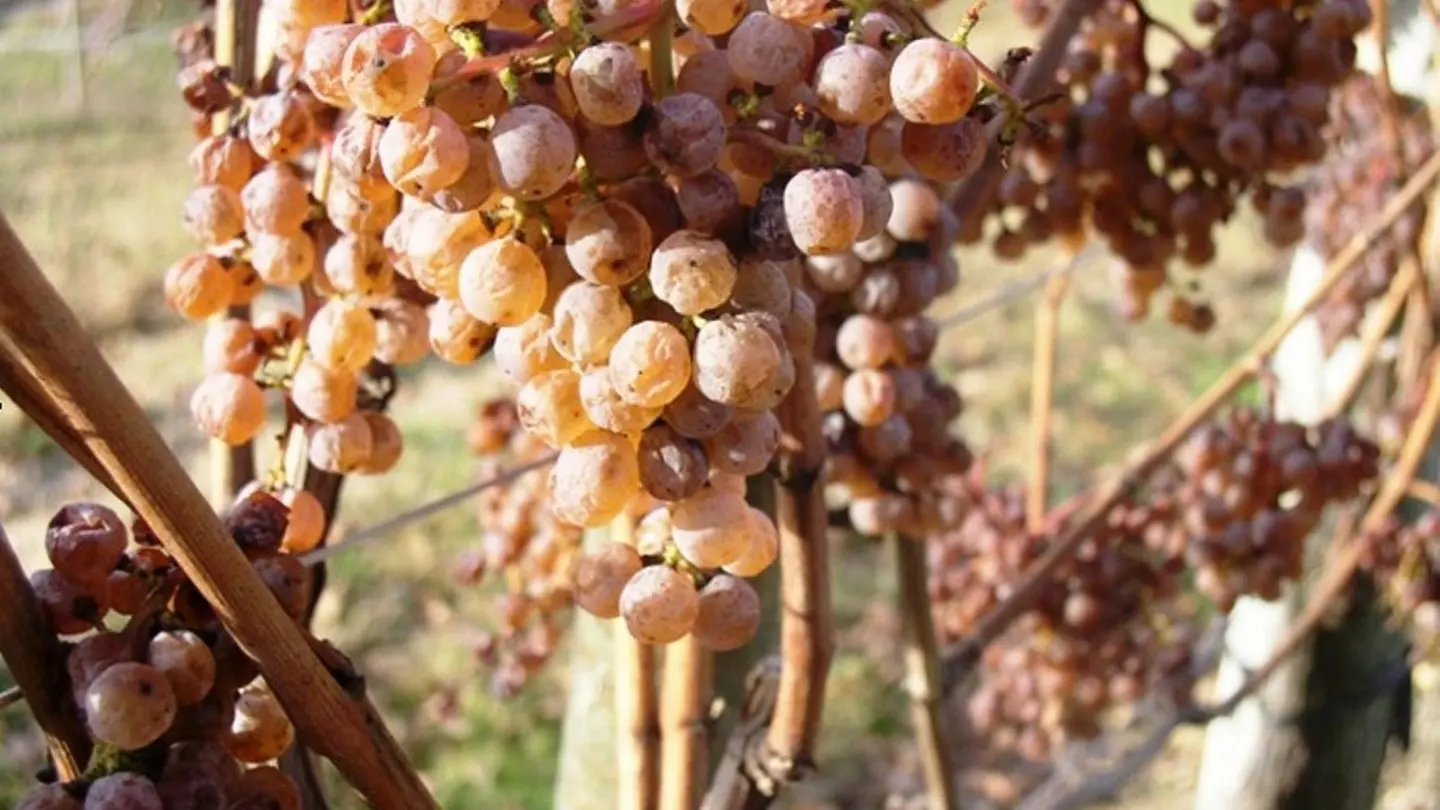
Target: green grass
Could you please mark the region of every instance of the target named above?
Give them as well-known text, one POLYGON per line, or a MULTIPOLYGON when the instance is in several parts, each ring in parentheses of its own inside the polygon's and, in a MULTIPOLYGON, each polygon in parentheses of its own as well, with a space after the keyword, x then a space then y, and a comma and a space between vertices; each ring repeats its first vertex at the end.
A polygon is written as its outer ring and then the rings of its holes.
MULTIPOLYGON (((67 66, 62 55, 16 54, 0 58, 0 179, 0 208, 83 319, 162 433, 196 474, 203 469, 200 444, 184 417, 184 403, 197 376, 199 329, 172 318, 159 298, 159 281, 167 264, 190 248, 178 225, 178 209, 188 185, 189 124, 173 86, 173 60, 162 44, 122 48, 87 60, 88 106, 74 110, 66 100, 67 66)), ((457 588, 448 576, 455 554, 479 539, 473 513, 464 508, 432 519, 361 552, 336 557, 316 629, 353 655, 383 713, 446 807, 529 810, 549 807, 563 707, 564 657, 516 700, 500 702, 486 692, 487 674, 471 660, 467 638, 489 622, 491 589, 457 588), (453 692, 459 704, 452 715, 437 714, 437 697, 453 692)), ((1157 318, 1132 326, 1114 317, 1108 271, 1100 263, 1079 270, 1062 318, 1056 412, 1056 492, 1075 492, 1165 423, 1257 334, 1275 310, 1281 268, 1244 223, 1223 243, 1220 261, 1205 277, 1223 319, 1213 335, 1183 334, 1157 318)), ((917 766, 906 742, 908 718, 901 690, 890 556, 868 543, 850 542, 835 547, 839 652, 830 684, 821 773, 799 795, 841 806, 880 806, 888 784, 914 782, 917 766)), ((460 437, 474 405, 501 386, 489 365, 457 370, 435 362, 406 372, 393 408, 407 437, 408 453, 393 475, 347 482, 341 519, 349 527, 369 524, 467 481, 474 471, 460 437)), ((1032 341, 1031 301, 1021 300, 945 335, 936 365, 959 385, 969 405, 959 427, 1003 481, 1022 476, 1032 341)), ((8 401, 0 412, 0 519, 31 567, 43 561, 40 538, 50 511, 66 499, 103 497, 8 401)), ((27 717, 14 708, 0 715, 0 806, 9 806, 43 756, 27 717)), ((1044 254, 1006 265, 981 250, 965 252, 962 287, 938 311, 949 311, 1055 259, 1044 254)), ((997 2, 972 40, 981 54, 992 55, 1020 42, 1007 7, 997 2)), ((26 8, 0 19, 0 43, 53 24, 51 18, 26 8)), ((174 4, 139 3, 140 22, 187 11, 174 4)), ((361 806, 338 790, 337 809, 361 806)))

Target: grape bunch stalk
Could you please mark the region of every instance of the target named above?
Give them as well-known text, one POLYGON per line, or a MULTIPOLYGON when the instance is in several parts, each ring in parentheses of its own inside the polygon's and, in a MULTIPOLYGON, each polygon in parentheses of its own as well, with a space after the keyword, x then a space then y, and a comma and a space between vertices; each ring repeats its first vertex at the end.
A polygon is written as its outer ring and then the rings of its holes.
MULTIPOLYGON (((299 787, 273 763, 295 742, 295 728, 254 663, 222 626, 214 611, 140 518, 128 525, 114 510, 100 504, 80 502, 61 507, 46 527, 45 548, 52 567, 34 572, 30 581, 54 632, 65 640, 67 693, 96 746, 85 774, 74 782, 44 784, 23 798, 17 810, 293 810, 300 807, 299 787)), ((224 526, 263 584, 292 619, 300 623, 309 604, 310 577, 297 553, 316 545, 325 518, 304 492, 293 492, 289 501, 255 484, 239 495, 223 516, 224 526)))

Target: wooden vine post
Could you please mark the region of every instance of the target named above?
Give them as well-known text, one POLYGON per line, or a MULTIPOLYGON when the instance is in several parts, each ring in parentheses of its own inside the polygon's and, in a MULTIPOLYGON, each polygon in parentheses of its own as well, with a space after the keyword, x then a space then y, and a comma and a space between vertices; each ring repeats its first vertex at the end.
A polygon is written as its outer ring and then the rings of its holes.
POLYGON ((40 385, 41 402, 74 434, 149 525, 243 650, 254 659, 307 745, 330 759, 376 810, 421 810, 438 807, 369 701, 353 689, 354 672, 329 670, 317 653, 317 644, 282 609, 221 525, 215 513, 81 325, 23 247, 7 222, 0 216, 0 355, 40 385))

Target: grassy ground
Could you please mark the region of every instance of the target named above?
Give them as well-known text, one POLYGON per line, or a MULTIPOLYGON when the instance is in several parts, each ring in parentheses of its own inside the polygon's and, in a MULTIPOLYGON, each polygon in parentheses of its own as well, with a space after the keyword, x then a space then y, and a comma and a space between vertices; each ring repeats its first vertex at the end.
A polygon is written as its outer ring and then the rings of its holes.
MULTIPOLYGON (((67 101, 68 62, 59 54, 18 53, 0 58, 0 208, 83 318, 168 441, 198 475, 203 449, 183 417, 183 406, 198 369, 198 329, 172 319, 159 298, 159 280, 167 264, 189 247, 178 226, 178 205, 189 181, 183 162, 190 143, 185 116, 174 94, 171 57, 162 43, 120 47, 87 60, 87 104, 79 109, 67 101)), ((362 554, 339 556, 319 618, 319 631, 355 656, 393 727, 448 807, 547 808, 563 704, 562 666, 508 703, 486 694, 484 675, 470 659, 468 640, 489 614, 489 593, 455 587, 448 576, 455 554, 478 537, 472 514, 462 510, 432 520, 362 554), (436 708, 448 694, 458 699, 458 711, 443 715, 436 708)), ((1163 424, 1258 333, 1275 306, 1280 270, 1249 227, 1241 224, 1226 242, 1208 284, 1220 302, 1221 326, 1206 338, 1180 333, 1159 320, 1128 326, 1114 317, 1109 272, 1102 261, 1078 268, 1062 322, 1056 420, 1056 488, 1061 492, 1077 490, 1163 424)), ((905 741, 906 713, 898 681, 888 556, 856 543, 839 548, 841 650, 832 677, 823 773, 804 793, 813 806, 874 807, 877 786, 903 790, 917 781, 917 762, 905 741)), ((472 461, 454 448, 474 404, 500 387, 488 366, 461 371, 429 365, 407 372, 394 406, 410 450, 393 475, 347 484, 343 521, 361 526, 459 484, 472 474, 472 461)), ((1028 299, 946 334, 941 358, 970 403, 962 428, 1003 478, 1022 472, 1032 327, 1028 299)), ((63 500, 101 494, 6 402, 0 413, 0 519, 30 566, 42 563, 41 528, 63 500)), ((42 757, 22 710, 0 714, 0 806, 8 805, 42 757)), ((1184 739, 1126 798, 1131 808, 1174 807, 1193 779, 1192 737, 1184 739)), ((1057 258, 1040 256, 1019 265, 1000 264, 982 250, 963 256, 965 281, 942 313, 962 306, 1057 258)), ((0 48, 54 25, 47 6, 0 8, 0 48)), ((1021 41, 1003 6, 995 8, 975 37, 980 51, 994 54, 1021 41)), ((139 4, 137 22, 175 13, 174 4, 139 4)))

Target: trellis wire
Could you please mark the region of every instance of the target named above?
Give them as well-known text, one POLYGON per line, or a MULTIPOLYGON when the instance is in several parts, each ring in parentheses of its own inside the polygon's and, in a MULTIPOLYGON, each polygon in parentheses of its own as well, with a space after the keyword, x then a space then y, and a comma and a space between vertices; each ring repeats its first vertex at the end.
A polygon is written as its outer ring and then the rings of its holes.
POLYGON ((383 538, 407 526, 458 505, 487 489, 508 483, 529 472, 540 469, 554 462, 558 454, 551 454, 539 459, 506 469, 489 478, 415 507, 371 526, 347 534, 337 542, 310 552, 300 557, 305 566, 313 566, 326 561, 336 554, 383 538))

